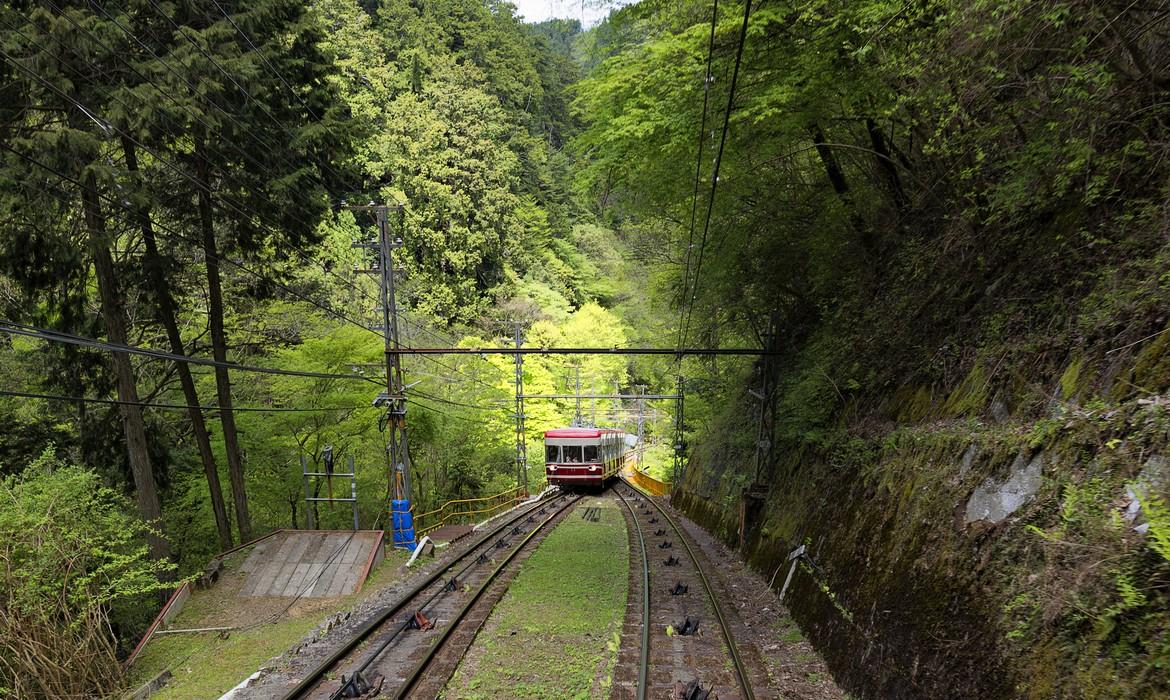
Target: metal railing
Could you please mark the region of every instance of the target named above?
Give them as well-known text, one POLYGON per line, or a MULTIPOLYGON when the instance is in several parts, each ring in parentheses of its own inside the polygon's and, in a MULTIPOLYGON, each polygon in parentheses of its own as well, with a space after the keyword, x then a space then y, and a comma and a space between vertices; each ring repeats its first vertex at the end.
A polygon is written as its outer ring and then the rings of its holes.
POLYGON ((435 509, 414 517, 416 536, 420 538, 444 525, 463 523, 467 520, 488 517, 518 502, 529 498, 526 489, 518 487, 493 495, 485 497, 452 500, 435 509))
POLYGON ((671 492, 672 485, 670 482, 662 481, 650 476, 646 473, 631 467, 627 467, 623 473, 625 477, 643 491, 654 496, 668 496, 671 492))

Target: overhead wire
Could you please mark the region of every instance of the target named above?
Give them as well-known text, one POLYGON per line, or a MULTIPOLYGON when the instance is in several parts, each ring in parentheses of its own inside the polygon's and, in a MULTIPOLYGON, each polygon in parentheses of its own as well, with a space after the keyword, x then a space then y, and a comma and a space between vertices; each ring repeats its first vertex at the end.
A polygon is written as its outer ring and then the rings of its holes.
MULTIPOLYGON (((261 218, 258 212, 212 191, 203 183, 194 178, 173 163, 127 133, 101 117, 100 113, 91 109, 73 97, 65 93, 39 74, 16 61, 12 56, 0 51, 0 54, 16 67, 44 85, 92 119, 105 133, 116 132, 148 153, 156 160, 206 192, 213 199, 218 196, 221 201, 225 202, 238 213, 246 215, 250 212, 261 218)), ((288 287, 229 259, 220 257, 219 259, 225 261, 246 272, 273 283, 302 300, 340 319, 377 334, 373 329, 353 320, 331 308, 318 303, 302 295, 288 287)), ((151 0, 150 5, 218 69, 234 85, 245 93, 249 94, 215 59, 207 54, 202 47, 155 3, 151 0)), ((190 87, 190 82, 163 60, 143 42, 96 3, 91 3, 97 8, 122 31, 132 38, 166 68, 190 87)), ((258 56, 288 89, 293 92, 308 110, 312 111, 295 92, 279 72, 257 48, 251 40, 227 14, 222 7, 216 3, 217 7, 251 47, 256 51, 258 56)), ((72 178, 6 145, 6 149, 30 162, 45 168, 63 180, 67 180, 80 187, 84 186, 72 178)), ((427 359, 447 369, 493 389, 498 388, 427 355, 422 355, 427 359)), ((366 298, 371 297, 366 291, 346 281, 337 274, 327 271, 366 298)), ((261 109, 271 121, 279 127, 283 128, 278 119, 258 101, 261 109)), ((167 233, 188 240, 192 239, 164 225, 159 225, 161 229, 167 233)), ((127 65, 142 78, 157 88, 157 84, 147 78, 127 61, 127 65)), ((209 100, 211 104, 235 122, 239 124, 226 110, 209 100)), ((193 115, 197 121, 206 126, 200 117, 188 108, 178 105, 193 115)), ((72 24, 88 34, 92 34, 78 25, 71 18, 63 14, 72 24)), ((258 141, 260 140, 246 126, 243 130, 258 141)), ((44 47, 30 40, 28 41, 43 51, 44 47)), ((122 100, 114 96, 114 100, 129 108, 122 100)), ((60 11, 51 1, 46 0, 55 8, 60 11)), ((129 211, 128 207, 118 203, 124 209, 129 211)), ((495 369, 502 372, 497 366, 491 365, 495 369)), ((112 97, 107 93, 103 93, 108 98, 112 97)), ((17 30, 23 37, 29 38, 17 30)), ((238 369, 237 365, 229 365, 238 369)), ((176 356, 176 359, 185 356, 176 356)), ((102 197, 108 201, 108 197, 102 197)))
POLYGON ((381 384, 370 378, 362 375, 282 369, 217 361, 210 359, 177 354, 164 351, 105 341, 0 319, 0 332, 84 347, 149 357, 153 359, 167 360, 205 366, 222 367, 232 370, 278 375, 329 379, 358 380, 381 384))
MULTIPOLYGON (((185 404, 162 403, 145 401, 131 401, 51 394, 5 390, 0 390, 0 396, 79 403, 92 403, 110 405, 127 405, 151 408, 174 410, 199 410, 205 412, 211 412, 221 410, 219 405, 202 406, 185 404)), ((269 413, 292 412, 307 413, 356 410, 365 406, 338 406, 307 408, 293 407, 263 407, 233 406, 232 411, 269 413)))
POLYGON ((680 315, 676 346, 681 348, 683 344, 682 329, 682 312, 688 301, 688 291, 690 279, 690 267, 692 257, 703 156, 712 71, 713 56, 718 14, 718 0, 713 0, 712 14, 707 53, 702 106, 697 149, 691 211, 683 278, 683 285, 679 305, 680 315))
POLYGON ((744 12, 729 89, 727 105, 725 109, 719 144, 714 163, 705 219, 694 276, 695 283, 690 303, 688 307, 679 347, 685 346, 699 286, 706 244, 709 232, 719 179, 719 175, 738 80, 751 12, 751 0, 744 0, 744 12))

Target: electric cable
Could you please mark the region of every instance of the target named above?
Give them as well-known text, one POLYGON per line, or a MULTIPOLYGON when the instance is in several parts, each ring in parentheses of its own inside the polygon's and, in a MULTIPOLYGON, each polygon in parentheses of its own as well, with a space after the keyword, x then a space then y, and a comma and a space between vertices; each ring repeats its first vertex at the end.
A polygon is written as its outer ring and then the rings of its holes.
POLYGON ((104 341, 86 337, 18 323, 0 318, 0 332, 113 352, 119 352, 149 357, 153 359, 167 360, 205 366, 222 367, 233 370, 278 375, 327 379, 358 380, 374 383, 380 385, 377 381, 363 375, 292 370, 245 365, 177 354, 164 351, 104 341))
MULTIPOLYGON (((194 406, 182 404, 159 403, 144 401, 130 401, 49 394, 4 390, 0 390, 0 396, 69 402, 76 403, 80 402, 110 405, 129 405, 150 408, 184 410, 196 409, 205 412, 217 411, 221 409, 218 405, 194 406)), ((303 413, 358 410, 366 407, 342 406, 311 408, 281 407, 261 407, 233 406, 232 410, 238 412, 258 412, 267 413, 290 412, 305 412, 303 413)))
POLYGON ((688 308, 679 347, 685 346, 686 341, 694 308, 694 303, 701 277, 701 271, 719 179, 719 173, 725 146, 731 112, 734 104, 734 100, 751 11, 751 0, 744 0, 745 7, 731 80, 718 149, 716 155, 702 236, 695 271, 695 284, 691 302, 688 308))
POLYGON ((718 0, 713 0, 712 14, 704 79, 704 88, 696 160, 690 220, 684 269, 683 284, 679 306, 680 312, 677 347, 682 347, 682 310, 688 303, 688 291, 690 279, 690 269, 696 220, 701 168, 702 166, 710 88, 712 80, 712 66, 718 14, 718 0))

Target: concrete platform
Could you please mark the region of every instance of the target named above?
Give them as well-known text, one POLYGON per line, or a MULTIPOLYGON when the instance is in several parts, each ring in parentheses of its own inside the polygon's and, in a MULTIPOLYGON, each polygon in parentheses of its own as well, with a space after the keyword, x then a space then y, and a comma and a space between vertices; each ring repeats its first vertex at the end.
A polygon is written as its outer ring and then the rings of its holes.
POLYGON ((384 557, 383 531, 312 531, 284 530, 255 544, 241 568, 248 575, 238 595, 246 597, 264 596, 322 598, 342 596, 358 592, 373 565, 384 557))

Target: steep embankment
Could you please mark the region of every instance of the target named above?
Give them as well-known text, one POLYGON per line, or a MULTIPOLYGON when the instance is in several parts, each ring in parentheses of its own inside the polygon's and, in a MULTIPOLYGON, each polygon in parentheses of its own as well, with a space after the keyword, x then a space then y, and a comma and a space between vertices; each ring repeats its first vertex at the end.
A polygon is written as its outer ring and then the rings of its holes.
POLYGON ((1014 229, 956 228, 939 219, 918 221, 920 233, 893 248, 868 291, 818 322, 776 364, 774 447, 761 475, 761 499, 740 508, 754 475, 754 446, 742 426, 759 408, 746 389, 759 387, 755 378, 715 412, 722 417, 699 429, 690 465, 674 502, 729 543, 738 541, 742 512, 746 518, 745 551, 753 565, 770 575, 800 543, 808 548, 786 598, 794 615, 827 658, 839 679, 864 697, 1167 697, 1166 664, 1170 662, 1170 514, 1165 501, 1170 480, 1170 352, 1167 217, 1159 194, 1136 217, 1082 210, 1014 229), (1079 230, 1109 231, 1113 237, 1073 248, 1061 244, 1079 230))

